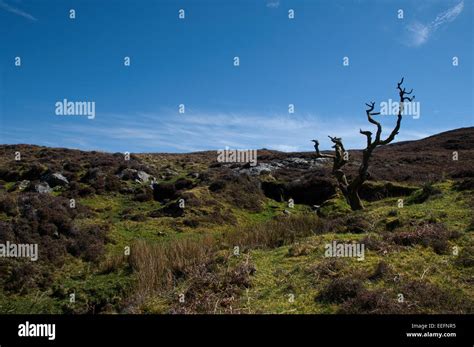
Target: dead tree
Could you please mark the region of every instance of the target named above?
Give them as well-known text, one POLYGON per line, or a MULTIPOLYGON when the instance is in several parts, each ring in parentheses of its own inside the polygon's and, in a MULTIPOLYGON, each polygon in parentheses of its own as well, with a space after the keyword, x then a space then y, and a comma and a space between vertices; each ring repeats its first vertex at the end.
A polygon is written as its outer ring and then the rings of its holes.
POLYGON ((403 77, 397 85, 400 100, 399 105, 396 126, 385 140, 381 139, 382 129, 380 122, 374 120, 373 116, 379 115, 381 112, 373 112, 375 107, 375 102, 367 103, 367 108, 366 113, 368 121, 376 126, 377 130, 373 140, 373 132, 360 130, 360 133, 366 136, 367 140, 367 147, 362 151, 363 157, 357 174, 349 183, 342 169, 348 163, 349 159, 348 154, 345 150, 341 138, 328 136, 334 145, 331 147, 335 149, 335 154, 324 154, 319 151, 319 141, 313 140, 317 158, 329 158, 333 159, 333 167, 332 172, 337 180, 339 188, 350 205, 352 210, 359 210, 364 208, 361 200, 359 196, 359 190, 368 177, 368 173, 369 161, 373 151, 376 147, 388 144, 393 141, 400 129, 404 104, 405 100, 411 102, 416 96, 408 97, 413 91, 408 92, 402 87, 403 77))

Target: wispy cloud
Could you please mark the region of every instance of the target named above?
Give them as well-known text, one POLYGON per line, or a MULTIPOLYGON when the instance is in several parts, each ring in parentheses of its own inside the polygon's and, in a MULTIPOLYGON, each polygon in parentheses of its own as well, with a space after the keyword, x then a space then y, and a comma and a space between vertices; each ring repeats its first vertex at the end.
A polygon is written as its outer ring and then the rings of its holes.
MULTIPOLYGON (((332 117, 322 117, 312 114, 301 115, 277 114, 254 114, 191 112, 181 115, 174 113, 158 112, 160 113, 112 114, 99 115, 92 121, 87 120, 71 123, 68 118, 48 127, 48 133, 62 146, 86 149, 100 149, 112 151, 153 152, 186 152, 221 149, 226 147, 242 149, 251 149, 266 148, 284 151, 311 151, 313 147, 310 140, 317 137, 320 141, 322 148, 329 149, 331 145, 327 135, 342 137, 347 148, 363 148, 366 139, 358 133, 358 128, 370 129, 363 116, 347 125, 347 119, 332 117)), ((397 140, 419 139, 430 134, 411 131, 407 128, 397 140)), ((382 123, 389 131, 393 126, 393 119, 381 119, 382 123)))
POLYGON ((407 44, 411 46, 419 46, 427 42, 434 32, 440 27, 455 20, 464 9, 464 1, 461 1, 456 5, 443 12, 439 13, 433 21, 427 24, 423 24, 419 22, 412 23, 407 26, 408 38, 407 44))
POLYGON ((269 8, 278 8, 280 5, 280 1, 278 0, 267 0, 266 6, 269 8))
POLYGON ((32 15, 20 9, 9 4, 2 0, 0 0, 0 9, 2 9, 9 12, 23 17, 33 21, 37 21, 37 18, 36 18, 32 15))

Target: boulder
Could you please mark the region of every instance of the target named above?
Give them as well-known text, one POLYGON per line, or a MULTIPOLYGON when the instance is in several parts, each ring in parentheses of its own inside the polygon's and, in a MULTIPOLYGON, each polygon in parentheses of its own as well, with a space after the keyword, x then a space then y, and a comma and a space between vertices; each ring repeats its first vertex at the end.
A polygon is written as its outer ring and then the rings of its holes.
POLYGON ((50 187, 63 186, 67 186, 69 183, 68 179, 65 177, 60 173, 56 172, 56 173, 49 174, 44 177, 44 181, 47 182, 50 187))
POLYGON ((138 171, 137 173, 137 177, 135 180, 140 183, 144 183, 142 184, 148 183, 148 182, 153 180, 153 177, 149 174, 144 171, 138 171))
POLYGON ((282 166, 282 164, 278 163, 260 163, 256 166, 252 166, 248 163, 242 167, 239 171, 242 174, 247 174, 251 176, 267 175, 270 174, 282 166))
POLYGON ((132 180, 136 178, 137 174, 137 170, 128 168, 127 168, 123 170, 118 174, 118 177, 124 180, 132 180))
POLYGON ((36 192, 41 193, 41 194, 48 193, 52 192, 52 189, 47 182, 41 182, 37 184, 36 183, 35 188, 36 192))
POLYGON ((120 179, 127 180, 133 180, 139 183, 144 184, 154 181, 154 177, 144 171, 140 171, 135 169, 126 168, 118 175, 120 179))

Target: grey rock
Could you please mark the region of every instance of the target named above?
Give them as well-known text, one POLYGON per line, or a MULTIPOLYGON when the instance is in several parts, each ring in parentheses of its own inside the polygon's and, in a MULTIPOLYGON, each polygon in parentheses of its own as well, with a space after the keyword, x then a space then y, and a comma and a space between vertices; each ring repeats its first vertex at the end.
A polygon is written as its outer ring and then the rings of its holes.
POLYGON ((133 180, 139 183, 144 184, 155 181, 155 178, 151 175, 144 171, 139 171, 134 169, 126 168, 118 175, 118 177, 124 180, 133 180))
POLYGON ((118 177, 124 180, 131 180, 136 178, 137 176, 137 170, 133 169, 125 168, 127 169, 121 170, 123 171, 118 174, 118 177))
POLYGON ((168 168, 167 168, 164 170, 165 178, 168 178, 176 176, 179 174, 178 172, 172 169, 168 168))
POLYGON ((320 158, 308 159, 296 157, 290 157, 292 158, 280 159, 275 159, 270 162, 259 163, 255 166, 246 165, 233 168, 227 165, 227 166, 232 168, 236 172, 243 174, 245 173, 251 176, 266 175, 271 174, 280 169, 302 169, 306 170, 316 168, 320 168, 326 166, 332 162, 332 159, 328 158, 320 158))
POLYGON ((144 171, 138 171, 137 173, 137 177, 135 180, 140 183, 148 183, 148 182, 153 180, 153 177, 144 171))
POLYGON ((264 175, 265 174, 270 174, 282 166, 280 163, 259 163, 258 165, 254 166, 250 166, 239 170, 240 173, 245 173, 252 176, 264 175))
POLYGON ((45 194, 43 193, 48 193, 52 192, 52 189, 47 182, 41 182, 35 185, 35 189, 38 193, 45 194))
POLYGON ((69 182, 66 177, 64 177, 61 173, 55 172, 57 173, 48 174, 44 179, 48 184, 51 187, 61 186, 65 186, 69 184, 69 182))

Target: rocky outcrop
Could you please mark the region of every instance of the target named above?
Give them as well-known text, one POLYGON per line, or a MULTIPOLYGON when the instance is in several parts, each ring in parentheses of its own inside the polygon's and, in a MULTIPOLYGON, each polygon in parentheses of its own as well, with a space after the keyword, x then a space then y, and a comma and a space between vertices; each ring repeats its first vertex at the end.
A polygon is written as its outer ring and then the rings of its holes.
POLYGON ((134 169, 126 168, 118 175, 118 177, 124 180, 134 180, 134 181, 139 183, 144 184, 151 182, 152 182, 156 179, 153 176, 144 171, 134 169))
POLYGON ((68 179, 58 172, 54 173, 48 174, 43 177, 43 180, 48 183, 50 187, 63 186, 67 186, 69 183, 68 179))
POLYGON ((238 172, 242 174, 247 174, 251 176, 256 176, 274 173, 276 171, 280 169, 292 169, 309 170, 324 167, 328 163, 330 163, 331 159, 324 158, 308 159, 296 157, 291 157, 284 159, 276 159, 270 162, 260 162, 255 166, 251 166, 249 163, 237 168, 238 172))
POLYGON ((35 185, 35 191, 41 194, 48 193, 52 192, 52 189, 47 182, 41 182, 35 185))

